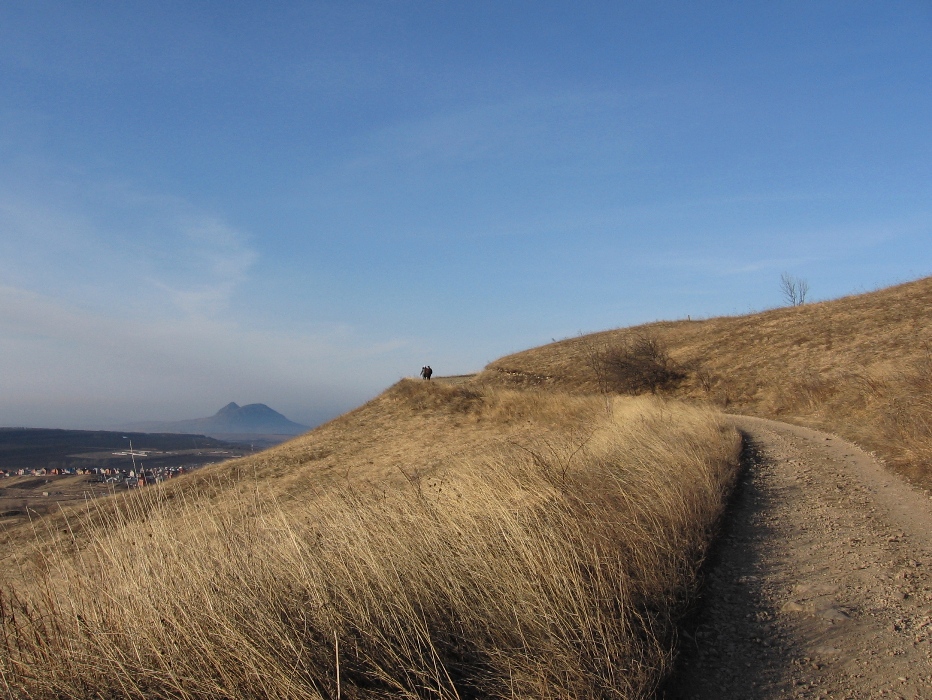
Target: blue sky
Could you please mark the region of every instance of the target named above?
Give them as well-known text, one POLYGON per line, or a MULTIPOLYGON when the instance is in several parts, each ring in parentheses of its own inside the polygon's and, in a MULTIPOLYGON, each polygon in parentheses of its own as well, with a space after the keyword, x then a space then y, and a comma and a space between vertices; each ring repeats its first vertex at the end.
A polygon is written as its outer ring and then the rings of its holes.
POLYGON ((779 305, 781 272, 808 279, 813 299, 826 299, 932 274, 932 5, 924 1, 883 3, 453 2, 192 2, 0 2, 0 426, 101 427, 137 420, 190 418, 210 414, 229 401, 267 403, 295 420, 314 424, 350 408, 429 362, 438 374, 467 373, 504 354, 582 332, 663 319, 742 313, 779 305))

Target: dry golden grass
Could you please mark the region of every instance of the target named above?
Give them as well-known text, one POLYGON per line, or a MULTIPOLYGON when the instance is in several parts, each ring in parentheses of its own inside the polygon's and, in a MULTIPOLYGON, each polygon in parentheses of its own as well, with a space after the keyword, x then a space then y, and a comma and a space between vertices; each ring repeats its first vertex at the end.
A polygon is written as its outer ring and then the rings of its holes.
POLYGON ((866 294, 737 317, 715 318, 703 321, 663 322, 574 338, 508 356, 490 364, 477 380, 490 385, 532 386, 590 393, 599 389, 587 358, 594 352, 639 333, 649 333, 665 343, 672 357, 689 368, 689 380, 675 392, 676 396, 708 400, 731 411, 789 420, 833 431, 876 451, 895 469, 928 488, 932 485, 932 300, 932 277, 866 294))
POLYGON ((23 531, 9 534, 17 575, 5 584, 1 604, 0 681, 8 697, 291 698, 647 697, 668 669, 677 617, 695 587, 695 574, 736 473, 738 437, 714 411, 654 398, 614 398, 406 381, 365 406, 310 434, 255 457, 208 468, 196 476, 145 490, 121 501, 106 499, 39 523, 26 557, 23 531))
MULTIPOLYGON (((433 381, 431 392, 425 392, 419 382, 403 381, 368 403, 302 436, 249 458, 207 467, 183 478, 165 482, 161 491, 170 499, 181 493, 206 492, 222 502, 226 489, 250 490, 253 480, 260 480, 284 507, 303 507, 329 489, 347 486, 385 490, 407 483, 405 473, 427 474, 453 456, 466 458, 486 452, 490 447, 527 433, 559 435, 582 428, 593 417, 592 403, 579 397, 491 392, 481 395, 466 387, 448 387, 433 381), (223 491, 217 492, 217 483, 224 483, 223 491), (228 478, 233 472, 242 475, 235 479, 228 478), (528 424, 529 413, 535 419, 528 424)), ((97 523, 121 505, 122 500, 102 499, 91 510, 69 509, 67 527, 62 514, 50 516, 35 525, 6 527, 0 534, 0 569, 15 567, 26 554, 15 544, 41 537, 42 542, 68 543, 75 534, 80 543, 85 525, 97 523)), ((125 513, 119 517, 136 517, 125 513)))

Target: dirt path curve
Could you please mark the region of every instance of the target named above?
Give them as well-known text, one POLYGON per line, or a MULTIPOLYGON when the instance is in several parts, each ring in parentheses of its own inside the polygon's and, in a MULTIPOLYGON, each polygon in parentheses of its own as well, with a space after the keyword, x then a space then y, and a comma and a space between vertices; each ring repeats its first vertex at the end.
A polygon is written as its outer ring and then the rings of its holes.
POLYGON ((835 436, 765 419, 735 416, 735 424, 748 436, 747 467, 738 489, 723 537, 710 563, 704 603, 684 641, 680 671, 664 695, 669 700, 740 700, 779 698, 932 698, 932 500, 882 469, 870 455, 835 436))

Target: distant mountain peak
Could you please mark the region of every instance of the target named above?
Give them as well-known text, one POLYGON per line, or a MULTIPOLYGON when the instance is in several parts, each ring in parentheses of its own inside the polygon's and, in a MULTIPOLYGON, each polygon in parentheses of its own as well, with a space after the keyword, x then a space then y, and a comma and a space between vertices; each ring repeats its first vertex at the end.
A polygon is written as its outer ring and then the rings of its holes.
POLYGON ((241 406, 231 401, 211 417, 146 425, 146 429, 151 431, 192 433, 209 435, 252 434, 298 435, 309 430, 308 426, 295 423, 265 404, 257 403, 241 406))
POLYGON ((268 406, 261 403, 255 403, 240 407, 238 411, 239 414, 246 415, 255 418, 261 417, 266 418, 284 418, 284 416, 268 406))

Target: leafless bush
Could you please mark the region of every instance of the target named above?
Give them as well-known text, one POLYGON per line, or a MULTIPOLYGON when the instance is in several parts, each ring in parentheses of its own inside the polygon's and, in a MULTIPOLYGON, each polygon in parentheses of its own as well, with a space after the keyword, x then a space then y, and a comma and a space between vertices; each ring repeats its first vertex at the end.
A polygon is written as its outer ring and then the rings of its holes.
POLYGON ((581 354, 583 362, 591 377, 596 383, 599 393, 604 394, 612 393, 609 383, 604 358, 608 348, 606 342, 598 342, 594 337, 584 338, 581 348, 581 354))
POLYGON ((702 367, 698 367, 694 372, 696 383, 704 390, 706 394, 711 394, 717 382, 716 377, 709 371, 702 367))
POLYGON ((627 340, 623 343, 603 350, 598 357, 599 375, 607 391, 635 395, 649 392, 655 394, 661 391, 674 389, 686 379, 687 373, 685 367, 673 360, 670 356, 663 342, 653 335, 642 334, 627 340))
POLYGON ((809 283, 804 279, 792 276, 785 272, 781 276, 780 285, 781 291, 786 302, 792 306, 799 306, 804 304, 809 291, 809 283))

